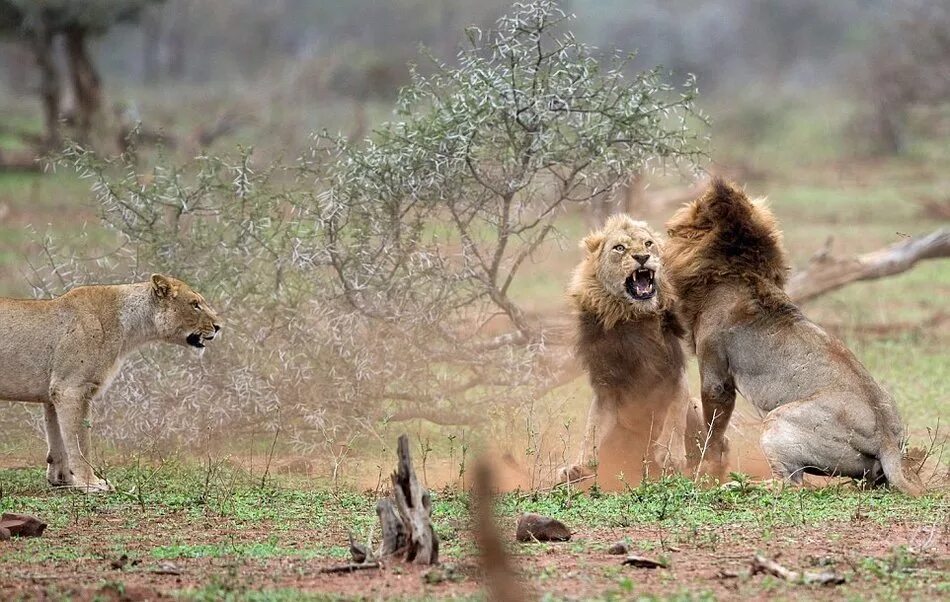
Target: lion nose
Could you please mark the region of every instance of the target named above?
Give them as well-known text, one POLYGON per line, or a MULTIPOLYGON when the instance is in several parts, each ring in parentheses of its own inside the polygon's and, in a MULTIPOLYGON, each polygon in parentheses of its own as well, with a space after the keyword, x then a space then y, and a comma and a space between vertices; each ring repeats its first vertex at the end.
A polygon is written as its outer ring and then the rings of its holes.
POLYGON ((633 257, 640 265, 645 265, 650 258, 650 254, 634 254, 633 257))

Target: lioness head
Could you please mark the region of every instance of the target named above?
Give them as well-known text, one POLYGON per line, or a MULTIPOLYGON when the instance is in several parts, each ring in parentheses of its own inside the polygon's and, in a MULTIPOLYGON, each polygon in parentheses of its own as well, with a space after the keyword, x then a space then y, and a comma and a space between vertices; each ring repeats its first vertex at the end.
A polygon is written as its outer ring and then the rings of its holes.
POLYGON ((585 237, 581 245, 587 255, 575 271, 569 294, 576 309, 595 313, 608 329, 621 320, 660 312, 665 308, 668 301, 660 255, 661 245, 659 237, 645 222, 637 221, 626 215, 614 215, 609 218, 603 228, 585 237))
POLYGON ((205 345, 216 337, 221 328, 216 314, 203 297, 182 281, 165 275, 153 274, 151 278, 151 289, 156 309, 153 316, 153 323, 162 339, 168 342, 189 346, 198 349, 204 349, 205 345))

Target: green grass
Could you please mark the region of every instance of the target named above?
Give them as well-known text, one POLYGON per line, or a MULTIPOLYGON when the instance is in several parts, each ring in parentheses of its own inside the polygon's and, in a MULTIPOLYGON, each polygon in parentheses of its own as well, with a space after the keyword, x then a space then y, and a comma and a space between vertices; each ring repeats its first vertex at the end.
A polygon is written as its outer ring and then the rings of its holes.
MULTIPOLYGON (((374 496, 347 488, 333 489, 325 483, 282 477, 260 486, 259 478, 234 468, 221 469, 210 481, 205 466, 172 460, 156 467, 131 466, 113 469, 109 477, 118 492, 107 495, 79 495, 48 490, 41 470, 0 470, 0 511, 20 511, 42 515, 53 528, 66 528, 80 520, 105 514, 123 516, 122 527, 133 531, 147 526, 154 519, 168 519, 174 523, 195 524, 208 520, 225 522, 239 531, 266 523, 268 533, 278 535, 299 528, 365 532, 376 523, 374 496)), ((948 509, 946 498, 936 493, 913 500, 886 490, 863 491, 845 485, 815 489, 787 488, 778 492, 742 478, 723 487, 703 487, 686 478, 679 477, 644 483, 623 493, 581 492, 560 487, 552 491, 501 495, 497 503, 500 517, 514 518, 524 512, 536 512, 592 528, 656 525, 686 529, 722 525, 788 526, 850 520, 857 511, 868 521, 882 524, 894 520, 925 520, 948 509)), ((467 493, 453 488, 433 492, 436 527, 451 539, 459 533, 461 522, 467 520, 469 501, 467 493)), ((159 558, 227 555, 220 549, 171 542, 154 548, 152 555, 159 558)), ((280 538, 269 535, 253 542, 235 543, 232 552, 239 556, 266 557, 280 554, 280 538)), ((339 548, 330 548, 329 555, 338 555, 339 548)))

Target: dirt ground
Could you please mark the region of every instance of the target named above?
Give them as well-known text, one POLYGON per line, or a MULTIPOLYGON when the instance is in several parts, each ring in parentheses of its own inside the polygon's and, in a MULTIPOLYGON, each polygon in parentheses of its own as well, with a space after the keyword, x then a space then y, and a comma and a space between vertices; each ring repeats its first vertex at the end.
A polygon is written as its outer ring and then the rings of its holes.
MULTIPOLYGON (((807 525, 760 529, 750 525, 712 527, 694 532, 675 532, 656 527, 578 529, 569 543, 513 544, 509 547, 525 583, 536 593, 567 599, 580 599, 640 596, 676 597, 689 592, 692 598, 763 600, 776 598, 855 599, 859 597, 937 599, 950 595, 950 527, 946 524, 927 524, 923 522, 872 523, 857 517, 854 521, 825 523, 819 530, 807 525), (750 561, 759 552, 794 570, 835 571, 848 580, 839 586, 803 586, 764 575, 750 575, 750 561), (669 569, 641 569, 620 565, 624 557, 608 555, 605 549, 618 540, 632 541, 631 552, 668 561, 669 569)), ((209 521, 198 530, 171 514, 128 530, 121 515, 106 513, 82 518, 67 529, 50 528, 43 537, 55 548, 91 551, 95 559, 61 559, 41 564, 1 562, 0 597, 4 600, 31 599, 122 600, 169 599, 204 591, 216 599, 220 596, 253 597, 254 592, 288 592, 289 599, 315 594, 367 599, 399 597, 446 598, 479 594, 483 585, 475 553, 449 553, 437 569, 388 562, 381 569, 339 574, 321 574, 320 570, 343 564, 344 560, 292 558, 178 558, 166 563, 149 557, 149 551, 167 541, 201 542, 212 532, 222 539, 253 540, 268 536, 269 529, 230 531, 227 522, 209 521), (111 556, 97 534, 128 535, 127 562, 111 556)), ((344 532, 311 529, 302 525, 279 534, 282 545, 302 549, 332 541, 346 541, 344 532)), ((28 539, 0 543, 6 557, 28 546, 28 539)), ((503 532, 511 535, 514 526, 507 520, 503 532)), ((466 534, 462 548, 472 548, 466 534)))

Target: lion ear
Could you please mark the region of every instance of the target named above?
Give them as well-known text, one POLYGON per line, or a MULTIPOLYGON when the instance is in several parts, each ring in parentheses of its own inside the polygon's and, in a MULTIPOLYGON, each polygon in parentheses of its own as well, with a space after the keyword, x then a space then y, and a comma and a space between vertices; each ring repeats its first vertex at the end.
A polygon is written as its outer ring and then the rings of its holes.
POLYGON ((169 278, 161 274, 152 274, 151 279, 151 283, 152 289, 156 297, 163 298, 171 296, 174 296, 174 286, 169 278))
POLYGON ((583 239, 581 245, 591 255, 598 253, 605 240, 605 236, 599 232, 594 233, 590 234, 583 239))

